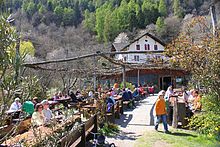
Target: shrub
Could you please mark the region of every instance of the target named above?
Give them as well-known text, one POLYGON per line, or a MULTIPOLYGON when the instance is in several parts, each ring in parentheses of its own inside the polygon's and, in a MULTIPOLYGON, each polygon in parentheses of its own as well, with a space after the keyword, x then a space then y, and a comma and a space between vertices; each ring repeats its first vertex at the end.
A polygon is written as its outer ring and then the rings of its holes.
POLYGON ((202 101, 203 107, 204 112, 194 115, 191 119, 189 126, 191 129, 196 130, 200 133, 205 134, 209 136, 215 136, 219 141, 220 139, 220 104, 218 98, 218 96, 214 94, 210 94, 212 95, 205 95, 202 101))

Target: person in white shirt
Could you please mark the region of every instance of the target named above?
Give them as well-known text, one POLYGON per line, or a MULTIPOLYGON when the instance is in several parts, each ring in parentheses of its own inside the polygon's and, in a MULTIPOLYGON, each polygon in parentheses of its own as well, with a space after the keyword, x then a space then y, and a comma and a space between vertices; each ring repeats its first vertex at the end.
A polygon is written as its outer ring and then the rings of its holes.
POLYGON ((49 109, 49 104, 48 100, 44 100, 40 103, 43 105, 43 112, 45 119, 45 123, 49 123, 53 117, 52 111, 49 109))
POLYGON ((165 100, 169 100, 170 96, 172 96, 174 94, 173 89, 173 87, 171 86, 169 86, 165 94, 165 100))
POLYGON ((89 91, 88 96, 90 97, 88 98, 93 98, 93 91, 91 91, 93 90, 89 91))
POLYGON ((15 100, 11 105, 9 111, 17 111, 21 109, 22 107, 21 102, 20 104, 20 100, 17 96, 17 98, 15 98, 15 100))

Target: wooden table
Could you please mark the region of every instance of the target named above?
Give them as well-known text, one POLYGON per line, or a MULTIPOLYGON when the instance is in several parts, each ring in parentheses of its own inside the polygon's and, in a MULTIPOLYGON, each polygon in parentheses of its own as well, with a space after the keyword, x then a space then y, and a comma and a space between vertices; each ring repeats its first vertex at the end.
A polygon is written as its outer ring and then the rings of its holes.
POLYGON ((64 107, 68 108, 68 102, 72 99, 69 97, 65 98, 55 100, 58 101, 58 102, 63 104, 64 107))
POLYGON ((10 110, 4 112, 8 115, 10 115, 16 113, 20 113, 21 111, 21 109, 17 110, 18 111, 14 110, 10 110))
POLYGON ((116 95, 118 96, 114 96, 112 97, 116 100, 114 101, 122 100, 122 96, 120 95, 116 95))
POLYGON ((87 105, 81 106, 84 108, 90 109, 94 114, 97 107, 97 104, 89 104, 87 105))

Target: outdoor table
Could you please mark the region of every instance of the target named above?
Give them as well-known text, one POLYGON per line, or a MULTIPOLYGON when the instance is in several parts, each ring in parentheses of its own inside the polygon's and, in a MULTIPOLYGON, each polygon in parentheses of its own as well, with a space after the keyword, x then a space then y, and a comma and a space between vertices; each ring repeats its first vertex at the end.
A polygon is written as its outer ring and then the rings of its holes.
POLYGON ((50 109, 54 109, 56 105, 57 105, 61 104, 57 101, 48 101, 49 105, 50 105, 50 109))
POLYGON ((94 113, 97 107, 97 104, 90 104, 82 106, 84 108, 90 109, 93 113, 94 113))
POLYGON ((68 108, 68 102, 72 99, 70 97, 64 98, 63 98, 55 100, 58 101, 60 103, 62 103, 64 107, 68 108))
POLYGON ((117 95, 115 96, 112 97, 116 100, 114 101, 122 100, 122 96, 120 95, 117 95))
POLYGON ((9 115, 16 113, 20 113, 21 111, 21 109, 20 109, 16 111, 14 110, 9 110, 5 112, 8 116, 9 115))

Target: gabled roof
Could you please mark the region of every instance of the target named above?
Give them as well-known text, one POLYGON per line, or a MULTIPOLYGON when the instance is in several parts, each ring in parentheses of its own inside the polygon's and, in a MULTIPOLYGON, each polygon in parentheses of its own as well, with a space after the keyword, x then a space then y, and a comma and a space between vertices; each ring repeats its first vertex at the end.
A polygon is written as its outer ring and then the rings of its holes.
POLYGON ((130 44, 128 43, 114 43, 112 44, 113 48, 117 51, 120 51, 128 45, 130 44))
POLYGON ((133 43, 137 41, 141 38, 147 35, 148 36, 150 37, 161 44, 162 45, 164 46, 167 45, 158 38, 149 33, 146 33, 142 35, 131 42, 129 42, 131 43, 127 45, 120 49, 123 50, 124 50, 128 47, 133 43))

